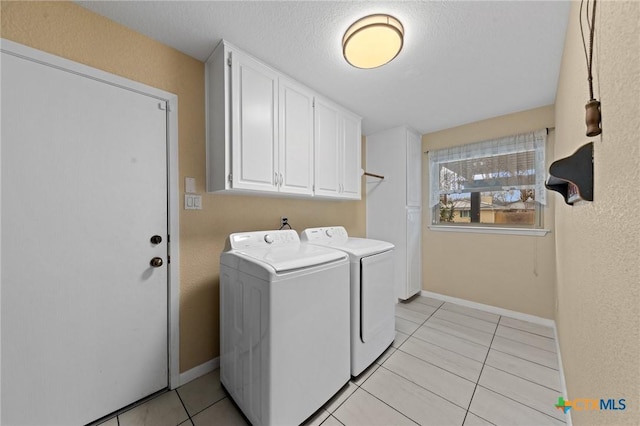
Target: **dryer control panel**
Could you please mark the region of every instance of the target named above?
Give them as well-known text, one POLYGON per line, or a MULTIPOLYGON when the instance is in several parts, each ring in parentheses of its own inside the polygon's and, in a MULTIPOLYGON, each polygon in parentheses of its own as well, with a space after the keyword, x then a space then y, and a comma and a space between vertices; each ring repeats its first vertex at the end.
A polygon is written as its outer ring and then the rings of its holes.
POLYGON ((228 248, 235 249, 241 249, 267 247, 277 246, 294 245, 299 244, 300 240, 298 234, 293 230, 271 230, 269 231, 259 231, 236 233, 230 235, 227 242, 228 248))
POLYGON ((306 241, 319 243, 324 242, 346 242, 349 238, 348 234, 345 228, 341 226, 335 226, 333 227, 309 228, 302 232, 301 237, 302 241, 306 241))

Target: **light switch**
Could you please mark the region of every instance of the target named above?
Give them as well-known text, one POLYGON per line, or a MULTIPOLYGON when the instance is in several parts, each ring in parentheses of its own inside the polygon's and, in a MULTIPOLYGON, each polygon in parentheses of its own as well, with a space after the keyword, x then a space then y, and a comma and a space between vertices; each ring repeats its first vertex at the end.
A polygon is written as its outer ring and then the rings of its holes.
POLYGON ((185 177, 185 192, 188 193, 196 193, 195 184, 195 178, 185 177))
POLYGON ((202 208, 202 199, 201 195, 187 194, 185 194, 185 203, 184 208, 187 210, 201 210, 202 208))

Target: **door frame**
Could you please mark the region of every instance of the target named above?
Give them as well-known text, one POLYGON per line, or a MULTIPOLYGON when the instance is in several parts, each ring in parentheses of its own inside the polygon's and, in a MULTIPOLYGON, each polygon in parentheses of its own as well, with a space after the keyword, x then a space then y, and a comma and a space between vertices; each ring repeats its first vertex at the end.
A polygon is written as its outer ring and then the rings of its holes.
MULTIPOLYGON (((168 255, 172 259, 168 265, 168 285, 167 289, 168 315, 167 333, 168 341, 168 368, 169 388, 174 389, 180 385, 179 364, 179 314, 180 292, 180 229, 179 225, 180 199, 178 159, 178 95, 131 80, 48 53, 2 38, 0 38, 0 51, 4 53, 49 66, 87 78, 154 98, 161 102, 166 102, 167 124, 167 185, 168 227, 167 231, 171 241, 168 245, 168 255)), ((2 258, 0 250, 0 272, 2 267, 2 258)), ((0 279, 0 300, 2 292, 0 279)), ((0 198, 0 217, 1 215, 1 196, 0 198)), ((1 158, 1 143, 0 145, 0 160, 1 158)))

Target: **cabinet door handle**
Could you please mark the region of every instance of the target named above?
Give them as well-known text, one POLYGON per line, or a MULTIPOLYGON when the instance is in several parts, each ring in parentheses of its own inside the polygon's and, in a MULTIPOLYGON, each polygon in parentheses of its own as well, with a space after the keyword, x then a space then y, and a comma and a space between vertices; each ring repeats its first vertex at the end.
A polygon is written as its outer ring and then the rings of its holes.
POLYGON ((283 184, 283 177, 282 173, 279 174, 280 178, 280 185, 282 188, 283 184))
POLYGON ((276 172, 274 172, 274 186, 278 187, 277 186, 279 185, 278 178, 278 173, 276 172))

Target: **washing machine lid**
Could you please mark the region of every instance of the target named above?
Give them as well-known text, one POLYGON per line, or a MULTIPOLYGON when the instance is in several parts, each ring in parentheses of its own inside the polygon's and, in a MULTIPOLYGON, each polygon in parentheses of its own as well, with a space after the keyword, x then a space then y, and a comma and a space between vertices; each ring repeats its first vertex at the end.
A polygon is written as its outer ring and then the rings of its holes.
POLYGON ((298 269, 311 267, 344 259, 347 257, 342 252, 319 246, 304 244, 296 244, 277 247, 261 248, 256 248, 240 250, 235 251, 245 256, 270 265, 277 273, 298 269))
POLYGON ((346 242, 337 243, 328 245, 325 247, 329 247, 344 251, 357 257, 364 257, 394 249, 394 244, 384 241, 371 239, 350 237, 346 242))
POLYGON ((393 244, 385 241, 361 238, 355 238, 351 237, 345 241, 329 241, 325 240, 317 241, 309 241, 309 244, 331 248, 343 251, 355 258, 360 258, 391 250, 395 247, 393 244))
POLYGON ((232 253, 249 260, 254 260, 262 264, 268 265, 276 272, 281 272, 315 266, 347 258, 343 252, 322 247, 301 244, 298 234, 293 230, 270 230, 266 231, 254 231, 231 234, 227 240, 225 250, 222 257, 228 259, 227 253, 232 253))
POLYGON ((384 241, 362 238, 349 237, 344 227, 340 226, 332 226, 334 227, 310 228, 306 229, 302 232, 300 237, 301 241, 345 251, 353 257, 359 258, 390 250, 394 248, 394 244, 384 241))

